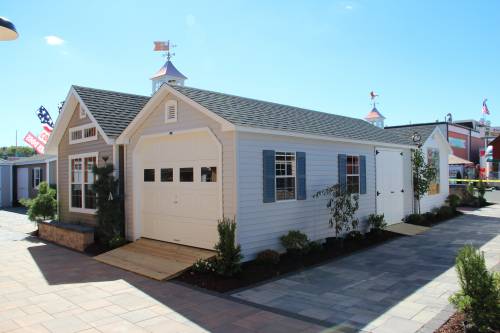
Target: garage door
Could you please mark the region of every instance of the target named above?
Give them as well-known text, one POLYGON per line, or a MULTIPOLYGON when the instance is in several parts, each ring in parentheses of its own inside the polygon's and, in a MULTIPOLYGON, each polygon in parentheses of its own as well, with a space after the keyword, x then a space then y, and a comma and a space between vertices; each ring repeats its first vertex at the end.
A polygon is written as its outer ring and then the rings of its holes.
POLYGON ((377 214, 384 214, 385 219, 388 224, 400 223, 404 216, 404 192, 403 157, 400 151, 391 150, 377 149, 376 160, 377 208, 377 214))
POLYGON ((141 194, 140 198, 142 233, 143 237, 203 248, 213 249, 218 239, 217 228, 217 221, 221 215, 221 169, 219 163, 219 148, 218 143, 210 133, 204 131, 194 133, 178 134, 146 139, 141 142, 137 156, 140 160, 141 194))

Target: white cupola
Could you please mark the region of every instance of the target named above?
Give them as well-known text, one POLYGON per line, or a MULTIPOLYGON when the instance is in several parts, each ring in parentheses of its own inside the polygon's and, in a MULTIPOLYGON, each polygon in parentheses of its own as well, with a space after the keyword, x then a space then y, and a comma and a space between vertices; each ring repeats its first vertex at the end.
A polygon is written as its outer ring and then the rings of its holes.
POLYGON ((379 112, 375 106, 374 104, 373 107, 371 111, 365 116, 364 120, 372 124, 373 125, 383 129, 384 127, 384 123, 385 117, 379 112))
POLYGON ((152 93, 154 94, 160 87, 163 83, 167 83, 173 85, 177 85, 184 86, 184 81, 188 78, 179 72, 170 60, 170 55, 168 52, 167 56, 167 60, 165 64, 155 73, 153 77, 151 77, 152 83, 152 93))

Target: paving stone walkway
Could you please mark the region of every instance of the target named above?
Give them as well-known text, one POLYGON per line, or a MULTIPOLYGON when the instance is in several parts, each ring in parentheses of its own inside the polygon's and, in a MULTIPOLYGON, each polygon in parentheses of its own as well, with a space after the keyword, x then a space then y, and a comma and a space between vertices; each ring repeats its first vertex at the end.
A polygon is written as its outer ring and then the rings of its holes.
POLYGON ((457 252, 464 244, 472 244, 484 250, 488 268, 500 269, 500 205, 496 204, 464 215, 436 226, 424 233, 413 237, 402 237, 368 250, 341 259, 333 262, 284 277, 262 285, 234 293, 232 296, 263 307, 280 311, 284 314, 291 314, 316 320, 326 326, 344 331, 366 331, 378 333, 389 332, 432 332, 448 319, 454 311, 448 303, 448 297, 458 289, 454 265, 454 260, 457 252))
POLYGON ((28 333, 33 332, 41 333, 152 332, 236 332, 240 333, 257 332, 321 332, 324 326, 268 311, 230 299, 169 282, 158 282, 100 263, 85 255, 51 244, 47 244, 26 234, 35 229, 22 212, 0 210, 0 332, 28 333))

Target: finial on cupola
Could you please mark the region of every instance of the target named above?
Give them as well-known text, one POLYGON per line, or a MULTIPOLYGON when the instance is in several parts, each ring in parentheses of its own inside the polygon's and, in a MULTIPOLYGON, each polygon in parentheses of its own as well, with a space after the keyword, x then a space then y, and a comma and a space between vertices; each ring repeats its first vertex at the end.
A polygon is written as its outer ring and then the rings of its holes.
POLYGON ((372 124, 373 125, 383 129, 384 127, 384 123, 385 117, 380 113, 376 107, 377 101, 376 103, 376 99, 379 95, 377 94, 373 91, 370 92, 370 97, 372 105, 372 109, 364 118, 364 120, 372 124))
POLYGON ((152 83, 152 92, 153 94, 160 88, 163 83, 174 85, 179 85, 184 86, 184 81, 188 78, 184 75, 179 71, 178 71, 171 61, 171 58, 176 54, 169 51, 177 46, 169 43, 171 41, 154 41, 154 51, 164 52, 163 55, 166 59, 165 64, 151 77, 152 83))

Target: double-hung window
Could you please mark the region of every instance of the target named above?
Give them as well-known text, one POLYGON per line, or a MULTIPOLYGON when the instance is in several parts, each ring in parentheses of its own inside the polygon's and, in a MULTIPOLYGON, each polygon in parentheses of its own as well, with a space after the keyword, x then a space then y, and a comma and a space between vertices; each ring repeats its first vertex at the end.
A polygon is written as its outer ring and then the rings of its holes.
POLYGON ((346 164, 346 183, 347 189, 346 187, 348 193, 358 194, 360 191, 360 171, 359 156, 349 155, 348 154, 346 164))
POLYGON ((97 154, 86 154, 82 155, 70 156, 70 210, 80 212, 84 212, 93 213, 96 208, 96 194, 94 191, 93 186, 95 179, 93 168, 97 162, 97 154))
POLYGON ((38 189, 39 185, 41 181, 42 175, 42 169, 39 167, 37 167, 33 169, 33 182, 32 187, 36 189, 38 189))
POLYGON ((296 173, 295 152, 275 152, 275 173, 276 195, 276 201, 287 200, 292 200, 296 198, 296 173))

